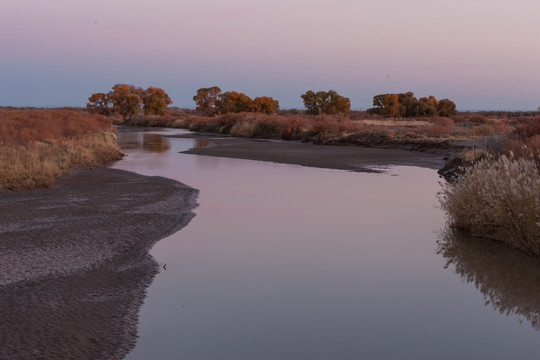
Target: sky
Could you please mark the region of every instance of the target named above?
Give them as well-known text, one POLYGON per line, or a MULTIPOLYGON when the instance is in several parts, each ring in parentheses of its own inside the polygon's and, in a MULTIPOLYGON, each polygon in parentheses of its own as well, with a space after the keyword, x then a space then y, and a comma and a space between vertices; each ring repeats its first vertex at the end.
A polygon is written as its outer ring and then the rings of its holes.
POLYGON ((173 100, 173 107, 194 108, 193 96, 200 87, 218 86, 224 91, 232 90, 246 93, 249 97, 270 96, 280 101, 281 108, 304 108, 300 96, 308 90, 334 90, 350 99, 353 110, 371 108, 373 95, 411 91, 418 97, 430 96, 452 99, 460 110, 536 110, 540 105, 540 0, 324 0, 145 0, 0 0, 0 105, 49 107, 66 106, 85 106, 91 93, 109 91, 115 83, 126 83, 143 87, 154 86, 163 88, 173 100))

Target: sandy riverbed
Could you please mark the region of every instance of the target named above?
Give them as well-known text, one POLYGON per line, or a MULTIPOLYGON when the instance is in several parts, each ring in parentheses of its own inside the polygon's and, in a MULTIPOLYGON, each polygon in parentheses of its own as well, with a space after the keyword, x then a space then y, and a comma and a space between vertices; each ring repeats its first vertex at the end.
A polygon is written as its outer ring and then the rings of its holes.
POLYGON ((16 193, 0 194, 0 315, 0 359, 122 359, 136 343, 138 312, 144 299, 146 289, 161 266, 147 253, 154 243, 186 226, 194 215, 191 211, 196 205, 198 191, 170 179, 143 176, 119 170, 102 168, 91 170, 78 170, 73 176, 59 181, 53 188, 16 193))

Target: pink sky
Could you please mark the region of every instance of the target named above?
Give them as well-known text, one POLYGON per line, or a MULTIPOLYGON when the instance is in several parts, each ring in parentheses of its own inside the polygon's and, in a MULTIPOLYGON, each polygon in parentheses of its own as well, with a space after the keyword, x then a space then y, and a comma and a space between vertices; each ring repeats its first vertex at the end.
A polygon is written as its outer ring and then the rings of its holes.
POLYGON ((178 107, 194 107, 191 98, 198 88, 217 85, 224 90, 242 91, 253 97, 267 95, 279 100, 282 108, 302 107, 300 95, 307 90, 335 90, 351 99, 353 108, 370 108, 373 95, 389 92, 413 91, 418 96, 432 95, 454 100, 460 109, 536 109, 540 104, 540 20, 540 0, 459 0, 449 1, 427 0, 332 1, 308 0, 269 1, 247 0, 220 1, 216 0, 106 0, 87 1, 65 0, 3 0, 0 4, 0 105, 62 106, 67 105, 84 106, 90 93, 109 90, 115 83, 129 83, 144 87, 152 85, 164 88, 178 107))

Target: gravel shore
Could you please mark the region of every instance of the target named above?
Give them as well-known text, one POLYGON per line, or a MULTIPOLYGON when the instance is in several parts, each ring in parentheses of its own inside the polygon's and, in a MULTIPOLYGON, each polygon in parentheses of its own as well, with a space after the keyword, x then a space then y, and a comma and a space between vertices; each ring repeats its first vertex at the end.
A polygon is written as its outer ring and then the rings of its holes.
POLYGON ((147 177, 120 170, 102 168, 90 170, 77 170, 72 177, 61 179, 53 188, 16 193, 0 194, 0 342, 0 359, 121 359, 134 347, 137 335, 138 311, 143 302, 146 290, 159 270, 159 264, 147 253, 153 244, 185 227, 192 218, 198 191, 175 181, 159 177, 147 177))

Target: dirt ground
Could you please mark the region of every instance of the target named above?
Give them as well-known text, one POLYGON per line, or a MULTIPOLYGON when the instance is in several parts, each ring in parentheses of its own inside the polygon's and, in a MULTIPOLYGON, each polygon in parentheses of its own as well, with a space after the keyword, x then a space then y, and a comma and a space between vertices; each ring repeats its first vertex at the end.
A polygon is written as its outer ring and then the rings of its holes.
POLYGON ((101 168, 92 170, 79 170, 71 177, 60 180, 53 188, 16 193, 0 193, 0 349, 0 359, 122 359, 136 343, 138 314, 148 287, 161 266, 147 253, 154 243, 186 226, 192 218, 198 191, 172 180, 159 177, 147 177, 124 171, 101 168))

